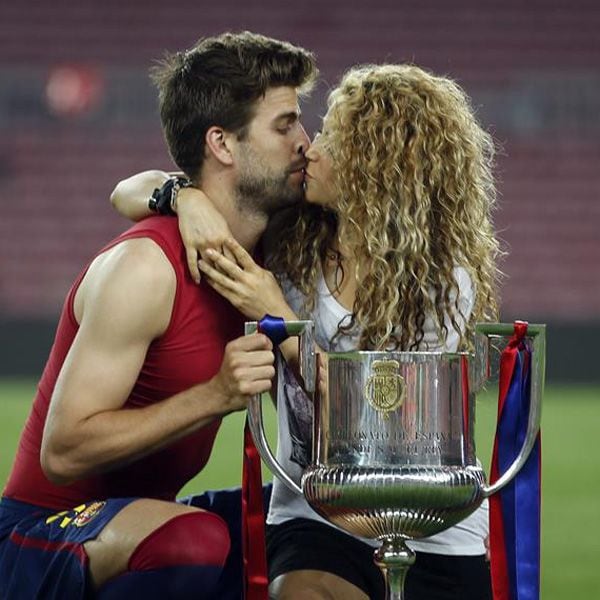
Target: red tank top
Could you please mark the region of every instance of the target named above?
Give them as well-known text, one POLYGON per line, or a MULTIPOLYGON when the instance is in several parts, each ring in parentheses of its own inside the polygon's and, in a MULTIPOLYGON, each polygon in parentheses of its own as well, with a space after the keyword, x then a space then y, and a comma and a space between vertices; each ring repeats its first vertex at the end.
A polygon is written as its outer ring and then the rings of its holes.
MULTIPOLYGON (((135 496, 172 500, 184 484, 199 472, 207 462, 220 424, 218 420, 163 449, 120 469, 78 481, 68 486, 56 486, 45 477, 40 464, 40 451, 43 429, 55 383, 66 355, 78 330, 73 310, 73 299, 87 267, 71 287, 63 307, 55 339, 21 438, 13 468, 3 495, 22 501, 50 508, 63 509, 94 499, 135 496)), ((199 286, 194 283, 187 270, 184 247, 181 242, 176 219, 161 217, 151 217, 135 225, 104 248, 102 252, 127 239, 142 237, 151 238, 160 246, 174 268, 177 279, 177 288, 170 323, 165 333, 151 343, 138 378, 125 407, 142 407, 165 399, 194 385, 208 380, 219 371, 226 343, 243 334, 243 316, 204 282, 199 286)))

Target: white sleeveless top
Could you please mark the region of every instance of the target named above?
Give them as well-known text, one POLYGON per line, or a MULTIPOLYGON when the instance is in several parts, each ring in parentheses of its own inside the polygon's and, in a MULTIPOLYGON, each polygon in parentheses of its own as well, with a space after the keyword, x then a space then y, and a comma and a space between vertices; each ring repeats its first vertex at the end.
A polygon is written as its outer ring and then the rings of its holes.
MULTIPOLYGON (((310 430, 312 418, 312 405, 306 405, 302 411, 302 402, 311 404, 306 398, 302 399, 292 386, 280 382, 280 401, 277 408, 278 416, 278 436, 277 459, 292 478, 299 484, 304 465, 307 464, 310 450, 310 430), (294 410, 293 415, 287 408, 290 394, 294 395, 294 410)), ((449 529, 428 538, 407 542, 415 550, 431 553, 450 555, 480 555, 485 553, 484 539, 488 534, 488 504, 486 500, 473 514, 449 529)), ((329 290, 322 275, 319 282, 316 304, 312 317, 315 323, 316 343, 326 351, 350 351, 356 349, 358 342, 358 334, 334 337, 340 323, 350 320, 350 312, 338 303, 329 290)), ((313 511, 302 495, 294 493, 274 476, 273 491, 266 523, 278 524, 294 518, 312 519, 334 527, 313 511)), ((440 344, 432 318, 427 318, 424 325, 424 338, 419 350, 454 352, 458 349, 459 335, 447 321, 448 333, 446 344, 440 344)), ((459 290, 459 307, 463 315, 468 319, 473 307, 474 295, 470 278, 465 269, 458 267, 454 272, 459 290)), ((283 290, 290 307, 297 313, 301 311, 305 298, 295 287, 284 283, 283 290)), ((365 539, 364 541, 376 547, 379 542, 365 539)), ((464 324, 457 318, 460 327, 464 324)))

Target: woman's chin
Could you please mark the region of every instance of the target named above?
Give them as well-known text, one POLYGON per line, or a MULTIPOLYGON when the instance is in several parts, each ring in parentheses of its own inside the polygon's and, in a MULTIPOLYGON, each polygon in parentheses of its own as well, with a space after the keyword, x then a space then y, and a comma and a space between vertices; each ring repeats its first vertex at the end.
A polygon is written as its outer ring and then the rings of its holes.
POLYGON ((322 198, 315 194, 310 188, 311 187, 307 187, 306 189, 305 187, 305 199, 308 203, 325 206, 325 203, 322 198))

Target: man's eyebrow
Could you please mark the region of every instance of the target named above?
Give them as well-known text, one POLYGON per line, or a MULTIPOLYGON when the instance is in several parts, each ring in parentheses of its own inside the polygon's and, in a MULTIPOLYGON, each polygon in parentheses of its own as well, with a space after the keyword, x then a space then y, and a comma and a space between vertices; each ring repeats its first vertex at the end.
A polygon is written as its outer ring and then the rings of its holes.
POLYGON ((288 112, 278 115, 275 119, 275 121, 280 121, 284 120, 289 121, 299 120, 301 116, 301 112, 299 109, 296 111, 292 111, 288 112))

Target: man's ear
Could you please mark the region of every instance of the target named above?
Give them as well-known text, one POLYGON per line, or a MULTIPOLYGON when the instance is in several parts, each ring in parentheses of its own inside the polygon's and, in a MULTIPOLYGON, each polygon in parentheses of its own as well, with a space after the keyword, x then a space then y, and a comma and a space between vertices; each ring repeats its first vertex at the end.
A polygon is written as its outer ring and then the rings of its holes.
POLYGON ((231 141, 231 135, 220 127, 214 126, 208 129, 205 140, 207 151, 213 155, 215 159, 225 165, 231 165, 233 162, 233 157, 230 149, 231 141))

